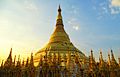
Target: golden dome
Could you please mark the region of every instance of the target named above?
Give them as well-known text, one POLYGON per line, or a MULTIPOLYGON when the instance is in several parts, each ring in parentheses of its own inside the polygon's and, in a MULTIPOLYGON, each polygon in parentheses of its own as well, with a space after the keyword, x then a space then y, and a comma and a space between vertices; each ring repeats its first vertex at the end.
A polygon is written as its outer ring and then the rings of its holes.
POLYGON ((65 54, 68 52, 66 51, 71 51, 73 54, 76 50, 76 52, 79 52, 81 57, 85 57, 85 55, 74 46, 70 40, 68 34, 65 32, 63 23, 62 19, 61 10, 60 6, 59 6, 57 19, 56 22, 55 30, 54 31, 50 38, 50 39, 47 45, 41 49, 36 53, 35 57, 38 57, 35 59, 39 59, 40 54, 42 54, 46 52, 49 53, 53 53, 57 52, 55 53, 60 52, 61 54, 65 54))

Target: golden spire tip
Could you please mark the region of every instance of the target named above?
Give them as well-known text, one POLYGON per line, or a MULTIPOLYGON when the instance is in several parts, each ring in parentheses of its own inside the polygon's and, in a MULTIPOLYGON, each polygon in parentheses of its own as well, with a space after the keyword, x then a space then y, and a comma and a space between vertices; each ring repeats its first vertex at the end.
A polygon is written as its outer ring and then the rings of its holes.
POLYGON ((59 12, 61 12, 61 8, 59 3, 58 13, 59 12))

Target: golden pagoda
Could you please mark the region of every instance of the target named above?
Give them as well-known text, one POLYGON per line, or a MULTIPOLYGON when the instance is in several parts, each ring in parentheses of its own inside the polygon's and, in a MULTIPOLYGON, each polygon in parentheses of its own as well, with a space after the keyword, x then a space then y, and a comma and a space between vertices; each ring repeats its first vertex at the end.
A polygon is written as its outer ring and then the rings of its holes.
POLYGON ((10 53, 5 61, 2 60, 2 62, 0 68, 0 77, 120 77, 120 58, 118 58, 119 62, 118 64, 116 60, 115 59, 114 54, 112 50, 111 51, 111 56, 109 52, 108 55, 108 59, 106 62, 103 58, 102 51, 101 49, 99 55, 100 53, 99 61, 97 62, 94 57, 93 50, 91 50, 89 58, 87 57, 79 50, 73 45, 64 29, 64 27, 62 19, 61 10, 60 6, 59 6, 55 29, 52 35, 51 36, 49 41, 47 45, 41 49, 34 55, 31 52, 31 56, 26 59, 28 60, 25 60, 21 61, 20 56, 19 54, 18 59, 17 61, 16 59, 16 55, 13 60, 12 57, 12 48, 10 49, 10 53), (34 64, 38 63, 39 64, 35 66, 34 64))
POLYGON ((65 32, 64 27, 64 26, 61 13, 62 9, 61 11, 60 5, 58 9, 58 14, 56 22, 56 25, 54 31, 50 37, 49 41, 46 46, 45 46, 41 49, 35 54, 35 59, 34 57, 35 62, 39 62, 40 61, 39 58, 40 60, 40 55, 44 55, 43 56, 47 53, 47 55, 53 55, 55 52, 55 54, 59 53, 62 58, 65 54, 67 57, 68 51, 69 51, 71 55, 75 55, 75 53, 79 54, 80 60, 83 61, 85 59, 89 60, 88 59, 81 51, 76 48, 70 40, 70 39, 67 33, 65 32))

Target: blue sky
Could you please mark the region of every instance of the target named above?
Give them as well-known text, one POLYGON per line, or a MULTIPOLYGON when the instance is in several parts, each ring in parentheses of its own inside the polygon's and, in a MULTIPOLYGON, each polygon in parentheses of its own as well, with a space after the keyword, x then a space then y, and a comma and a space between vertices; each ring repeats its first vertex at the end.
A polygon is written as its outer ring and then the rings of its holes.
POLYGON ((90 54, 90 50, 93 49, 96 59, 98 59, 100 49, 102 49, 104 57, 105 58, 107 58, 107 54, 110 49, 113 49, 116 59, 120 56, 120 5, 120 0, 0 0, 0 56, 1 56, 0 60, 7 57, 9 53, 10 48, 12 47, 13 49, 13 55, 21 55, 21 57, 25 57, 29 55, 32 52, 36 52, 48 42, 49 38, 53 31, 55 26, 57 13, 58 6, 60 3, 62 10, 62 14, 66 32, 68 33, 71 40, 75 46, 88 56, 90 54))

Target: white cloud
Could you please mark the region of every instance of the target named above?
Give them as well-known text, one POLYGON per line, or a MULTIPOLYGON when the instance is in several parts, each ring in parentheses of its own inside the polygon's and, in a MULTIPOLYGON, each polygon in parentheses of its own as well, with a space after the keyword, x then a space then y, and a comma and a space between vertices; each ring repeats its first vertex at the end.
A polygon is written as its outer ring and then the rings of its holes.
POLYGON ((25 0, 24 3, 25 10, 26 9, 30 11, 37 11, 38 9, 36 5, 32 2, 28 0, 25 0))
POLYGON ((114 10, 116 9, 111 8, 111 14, 119 14, 120 12, 119 10, 114 10))
POLYGON ((116 7, 120 7, 120 0, 111 0, 111 5, 116 7))
POLYGON ((80 24, 79 19, 76 18, 79 17, 80 13, 79 11, 81 10, 77 7, 73 5, 69 7, 71 7, 70 11, 69 9, 68 11, 70 16, 68 17, 67 22, 68 25, 71 26, 72 29, 76 31, 78 31, 80 28, 80 24), (71 10, 72 10, 72 11, 71 12, 71 10))
POLYGON ((109 7, 111 14, 115 14, 113 15, 118 14, 120 13, 120 0, 110 0, 109 7))
POLYGON ((71 18, 70 21, 69 19, 67 23, 71 26, 72 26, 73 29, 77 31, 79 30, 80 24, 76 18, 71 18))
POLYGON ((115 14, 116 15, 120 14, 120 0, 107 0, 99 2, 98 0, 99 3, 97 4, 98 3, 94 1, 96 0, 93 0, 93 5, 94 3, 93 9, 99 11, 97 17, 98 20, 102 19, 106 16, 110 15, 111 13, 111 16, 115 17, 115 14), (113 15, 114 15, 114 16, 113 16, 113 15))
POLYGON ((77 30, 75 31, 79 30, 79 26, 73 26, 73 29, 77 30))

